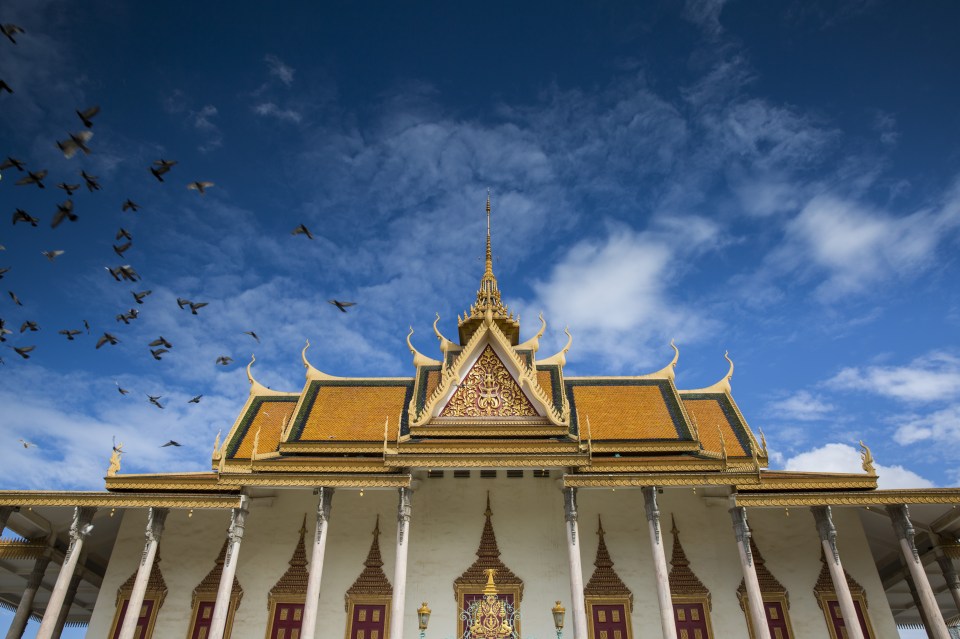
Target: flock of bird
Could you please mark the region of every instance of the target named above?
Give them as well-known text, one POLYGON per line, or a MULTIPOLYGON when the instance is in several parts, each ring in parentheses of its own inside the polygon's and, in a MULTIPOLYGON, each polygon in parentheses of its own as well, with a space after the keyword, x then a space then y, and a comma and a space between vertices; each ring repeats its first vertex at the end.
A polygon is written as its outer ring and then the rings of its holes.
MULTIPOLYGON (((91 143, 95 118, 101 113, 100 105, 74 111, 84 128, 56 142, 56 146, 68 160, 80 154, 87 155, 92 153, 91 143)), ((64 191, 67 199, 57 205, 49 226, 55 229, 66 221, 74 223, 80 219, 75 210, 73 197, 84 185, 89 193, 101 190, 100 178, 82 169, 78 172, 83 184, 60 181, 56 187, 64 191)), ((0 162, 0 180, 6 170, 15 170, 19 176, 14 185, 20 187, 34 186, 40 189, 47 189, 48 170, 28 167, 26 162, 11 156, 0 162)), ((153 290, 130 291, 136 306, 115 315, 116 322, 128 325, 139 318, 141 307, 153 290)), ((116 282, 135 283, 143 279, 131 264, 103 267, 116 282)), ((162 183, 179 162, 161 157, 146 167, 155 179, 162 183)), ((133 235, 121 226, 114 236, 113 252, 122 260, 133 245, 133 235)), ((160 362, 174 345, 162 336, 146 344, 152 357, 160 362)), ((11 216, 14 228, 22 223, 34 228, 39 226, 41 220, 21 208, 16 208, 11 216)), ((91 324, 84 319, 82 328, 65 328, 57 331, 71 343, 84 334, 91 335, 91 324)), ((192 315, 199 315, 198 310, 208 306, 208 302, 189 300, 178 296, 176 302, 181 310, 189 310, 192 315)), ((0 32, 16 46, 18 37, 27 31, 15 24, 0 24, 0 32)), ((37 347, 33 344, 19 345, 4 344, 24 360, 29 360, 37 347)), ((215 186, 214 182, 197 180, 186 183, 186 188, 202 195, 215 186)), ((96 339, 95 349, 118 344, 121 340, 108 330, 96 339)), ((35 333, 41 330, 37 321, 25 320, 19 328, 19 334, 35 333)), ((128 197, 121 205, 121 213, 139 211, 142 206, 128 197)), ((0 316, 0 342, 6 342, 13 331, 0 316)), ((333 299, 328 302, 344 313, 356 303, 333 299)), ((313 240, 314 236, 304 224, 300 224, 290 232, 313 240)), ((40 253, 51 263, 64 254, 65 250, 48 250, 40 253)), ((148 402, 159 409, 164 409, 163 396, 146 394, 148 402)), ((220 355, 216 360, 216 365, 228 366, 234 361, 230 356, 220 355)), ((0 78, 0 92, 14 94, 16 90, 0 78)), ((23 303, 13 290, 8 290, 8 295, 15 306, 24 307, 23 303)), ((10 266, 0 266, 0 280, 11 270, 10 266)), ((116 382, 118 392, 123 396, 131 392, 116 382)), ((259 343, 261 338, 253 331, 243 332, 259 343)), ((203 396, 198 394, 187 403, 198 404, 203 396)), ((37 445, 20 439, 24 449, 37 445)), ((181 445, 171 440, 161 447, 181 445)), ((0 356, 0 365, 5 363, 0 356)), ((0 244, 0 251, 6 249, 0 244)))

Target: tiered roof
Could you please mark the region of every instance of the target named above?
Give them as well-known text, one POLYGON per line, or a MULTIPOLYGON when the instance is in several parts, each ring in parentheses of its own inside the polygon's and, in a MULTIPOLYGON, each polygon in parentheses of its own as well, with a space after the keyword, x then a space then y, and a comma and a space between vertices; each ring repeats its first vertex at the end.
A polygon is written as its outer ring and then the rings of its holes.
POLYGON ((599 543, 596 558, 594 562, 595 570, 584 589, 584 594, 587 598, 594 597, 600 598, 623 597, 629 601, 629 609, 632 613, 633 605, 633 594, 613 568, 614 564, 609 554, 605 541, 605 532, 602 527, 602 522, 598 518, 598 527, 599 543))
POLYGON ((348 601, 353 596, 382 596, 387 597, 391 596, 393 591, 392 586, 382 569, 383 564, 379 544, 379 517, 378 515, 373 533, 373 540, 364 564, 364 568, 356 580, 346 592, 344 597, 348 601))
POLYGON ((485 513, 485 521, 478 549, 476 553, 478 559, 454 581, 454 592, 457 593, 457 586, 476 585, 478 593, 487 584, 490 570, 494 570, 497 585, 501 587, 516 586, 519 590, 519 599, 522 599, 523 587, 523 581, 502 562, 491 520, 492 514, 488 492, 485 513))

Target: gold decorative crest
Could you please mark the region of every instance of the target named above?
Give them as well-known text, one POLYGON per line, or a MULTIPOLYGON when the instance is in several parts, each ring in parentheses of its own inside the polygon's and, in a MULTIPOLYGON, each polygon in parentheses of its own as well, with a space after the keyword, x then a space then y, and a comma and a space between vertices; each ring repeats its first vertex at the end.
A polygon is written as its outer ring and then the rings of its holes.
POLYGON ((525 417, 538 415, 535 409, 491 346, 487 345, 440 414, 440 417, 525 417))

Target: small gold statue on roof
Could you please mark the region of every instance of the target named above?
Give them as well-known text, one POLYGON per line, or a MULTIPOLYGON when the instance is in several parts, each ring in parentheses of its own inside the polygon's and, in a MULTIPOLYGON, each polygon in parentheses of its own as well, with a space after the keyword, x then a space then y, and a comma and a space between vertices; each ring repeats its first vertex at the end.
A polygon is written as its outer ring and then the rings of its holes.
POLYGON ((861 462, 864 472, 871 475, 877 475, 872 454, 868 446, 867 447, 861 439, 859 442, 861 449, 861 462))
POLYGON ((123 444, 122 442, 113 446, 108 468, 106 476, 111 477, 115 476, 120 469, 121 465, 121 458, 123 451, 123 444))

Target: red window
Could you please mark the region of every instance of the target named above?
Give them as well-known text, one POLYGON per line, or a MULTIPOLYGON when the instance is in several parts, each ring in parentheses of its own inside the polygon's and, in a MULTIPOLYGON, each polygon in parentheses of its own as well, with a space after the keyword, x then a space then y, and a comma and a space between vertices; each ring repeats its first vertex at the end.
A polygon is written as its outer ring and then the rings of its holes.
POLYGON ((708 639, 707 624, 705 616, 704 608, 702 603, 674 603, 673 606, 678 639, 708 639))
MULTIPOLYGON (((847 639, 848 635, 846 630, 845 623, 838 601, 834 600, 828 600, 827 603, 830 617, 837 639, 847 639)), ((855 600, 854 604, 862 632, 865 639, 872 639, 867 627, 860 601, 855 600)))
POLYGON ((765 614, 771 638, 774 639, 788 639, 789 635, 788 631, 787 622, 784 616, 784 612, 782 603, 778 601, 764 601, 765 614))
POLYGON ((349 635, 350 639, 385 639, 384 633, 387 613, 386 604, 354 604, 349 635))
POLYGON ((270 634, 270 639, 299 639, 300 632, 302 624, 302 619, 304 604, 290 603, 277 603, 275 606, 275 611, 273 623, 270 634))
MULTIPOLYGON (((135 629, 134 635, 134 639, 147 639, 147 634, 152 611, 153 612, 154 600, 145 599, 142 605, 135 629)), ((119 638, 123 623, 129 603, 129 599, 125 599, 122 604, 116 627, 113 635, 113 639, 119 638)))
POLYGON ((593 635, 593 639, 627 639, 628 635, 627 630, 627 618, 624 605, 596 605, 592 606, 592 613, 593 635))
POLYGON ((214 601, 202 601, 198 603, 197 614, 193 629, 191 633, 191 639, 206 639, 210 631, 212 621, 212 617, 215 603, 214 601))

